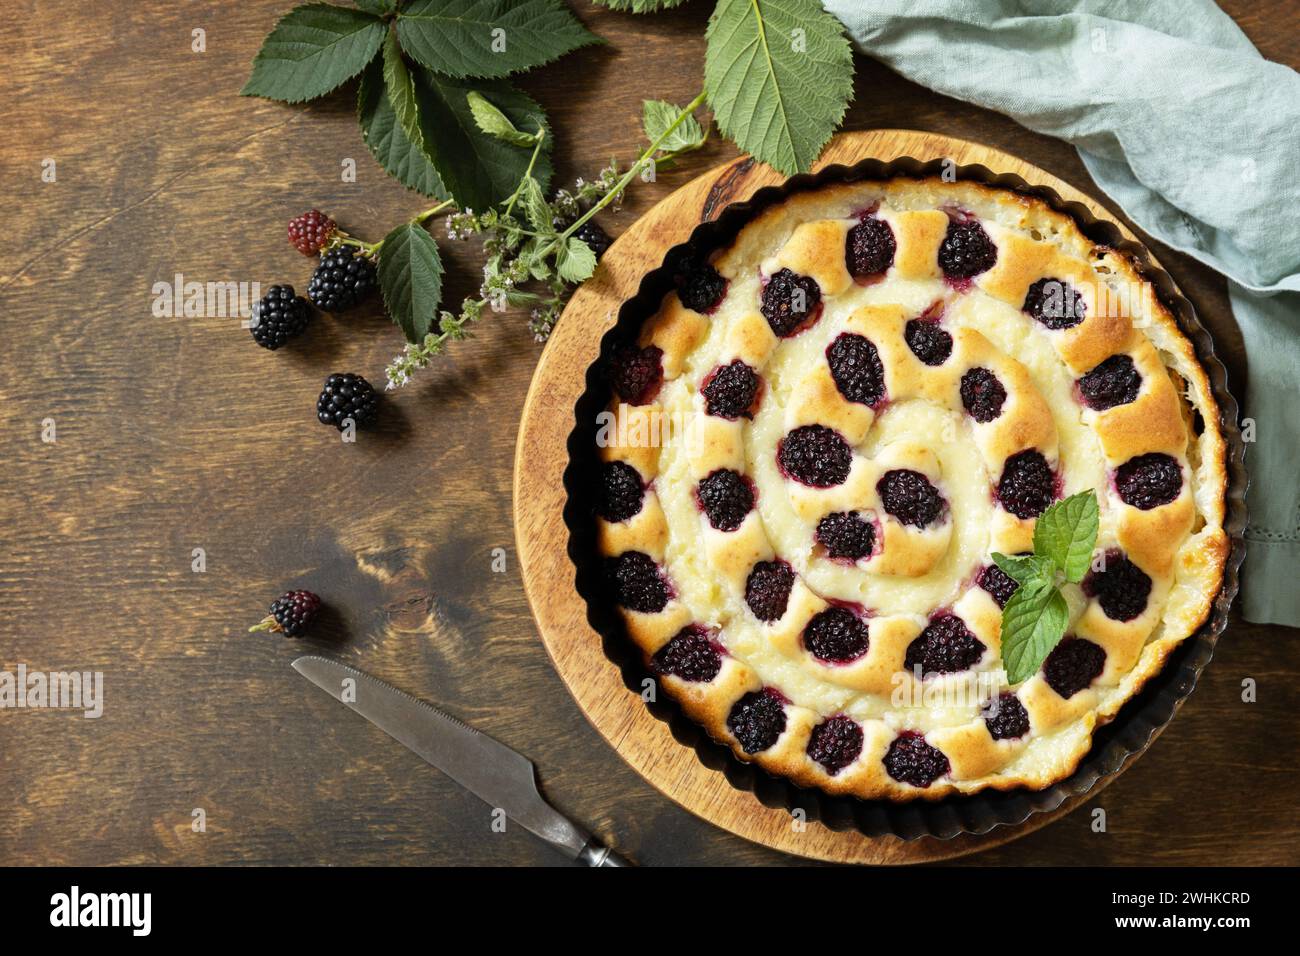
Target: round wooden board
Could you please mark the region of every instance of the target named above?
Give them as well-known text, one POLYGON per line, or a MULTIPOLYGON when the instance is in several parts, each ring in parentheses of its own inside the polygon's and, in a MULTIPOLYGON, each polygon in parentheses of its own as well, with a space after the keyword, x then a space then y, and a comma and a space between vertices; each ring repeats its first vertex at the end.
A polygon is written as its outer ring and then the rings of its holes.
MULTIPOLYGON (((765 807, 753 794, 734 788, 720 772, 702 765, 694 750, 675 741, 667 724, 655 718, 637 695, 625 688, 618 668, 603 654, 601 637, 588 624, 586 605, 574 587, 575 570, 567 554, 568 532, 564 523, 566 447, 587 370, 598 355, 601 339, 615 321, 622 303, 634 295, 644 274, 660 265, 668 249, 686 240, 698 224, 763 187, 783 182, 780 174, 747 158, 711 170, 673 192, 628 229, 605 254, 595 275, 576 291, 541 356, 525 401, 517 443, 514 477, 515 530, 523 580, 542 639, 559 673, 588 719, 625 760, 656 788, 692 812, 746 839, 799 856, 844 863, 900 864, 951 859, 1013 840, 1069 812, 1115 777, 1100 781, 1087 796, 1066 802, 1054 812, 1037 814, 1018 827, 998 827, 986 835, 904 841, 893 837, 869 838, 856 831, 836 832, 814 821, 798 829, 787 811, 765 807)), ((1032 184, 1050 186, 1064 199, 1084 203, 1097 217, 1115 221, 1127 238, 1135 237, 1099 204, 1060 179, 1009 154, 971 142, 917 131, 889 129, 838 134, 814 168, 872 158, 950 158, 959 165, 980 164, 996 173, 1015 173, 1032 184)))

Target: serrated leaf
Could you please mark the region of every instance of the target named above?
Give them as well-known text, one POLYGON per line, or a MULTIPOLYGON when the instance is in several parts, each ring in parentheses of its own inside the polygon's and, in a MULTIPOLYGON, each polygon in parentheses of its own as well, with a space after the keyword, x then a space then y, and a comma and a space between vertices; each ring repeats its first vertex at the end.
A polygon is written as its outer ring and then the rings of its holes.
POLYGON ((575 236, 569 239, 566 246, 562 247, 557 255, 556 269, 561 278, 572 283, 580 283, 590 277, 594 272, 597 262, 595 254, 585 242, 575 236))
POLYGON ((517 129, 506 115, 478 92, 472 89, 467 95, 467 102, 478 128, 484 133, 516 146, 531 147, 537 143, 537 132, 525 132, 517 129))
MULTIPOLYGON (((648 140, 653 143, 669 128, 681 112, 681 108, 665 101, 657 100, 646 100, 643 104, 643 130, 648 140)), ((667 153, 679 152, 695 149, 703 144, 705 137, 704 130, 694 116, 687 116, 660 145, 659 149, 667 153)))
POLYGON ((404 185, 426 196, 444 200, 450 198, 450 194, 432 163, 422 148, 409 140, 397 120, 395 112, 388 99, 379 62, 374 64, 363 73, 358 96, 358 115, 364 141, 382 168, 404 185))
POLYGON ((425 67, 455 78, 497 78, 545 64, 581 46, 603 41, 585 28, 559 0, 413 0, 398 12, 396 31, 406 52, 425 67))
POLYGON ((545 280, 551 277, 551 266, 544 257, 538 257, 538 253, 545 245, 549 245, 551 240, 538 237, 532 237, 522 247, 519 253, 519 258, 528 265, 531 277, 536 280, 545 280))
POLYGON ((840 24, 814 0, 719 0, 706 31, 705 86, 718 128, 739 147, 786 175, 808 170, 843 117, 852 89, 852 57, 840 24))
POLYGON ((543 234, 553 232, 554 228, 551 211, 539 183, 530 175, 521 184, 520 201, 527 219, 535 231, 543 234))
POLYGON ((301 102, 325 95, 362 71, 378 52, 385 35, 385 23, 366 12, 324 4, 309 4, 295 8, 279 21, 264 41, 253 63, 252 72, 240 95, 259 96, 289 103, 301 102))
POLYGON ((390 32, 386 34, 382 50, 382 68, 386 95, 401 128, 407 139, 414 145, 423 149, 423 135, 420 126, 413 79, 402 57, 402 52, 394 35, 390 32))
POLYGON ((1026 555, 1008 556, 994 551, 992 558, 996 566, 1019 585, 1024 585, 1033 581, 1052 583, 1055 567, 1050 559, 1036 555, 1026 555))
POLYGON ((594 0, 595 3, 616 11, 640 14, 656 12, 680 6, 686 0, 594 0))
POLYGON ((1001 638, 1001 653, 1009 683, 1018 684, 1036 673, 1048 655, 1061 639, 1069 622, 1069 612, 1067 602, 1053 585, 1039 581, 1018 588, 1008 602, 1003 612, 1001 638))
POLYGON ((1052 504, 1038 517, 1034 531, 1034 553, 1049 558, 1063 571, 1068 581, 1076 583, 1082 580, 1089 567, 1098 532, 1099 522, 1099 510, 1096 495, 1091 489, 1052 504))
MULTIPOLYGON (((461 209, 485 210, 513 194, 530 161, 532 150, 502 143, 480 131, 466 98, 471 89, 477 89, 501 109, 516 127, 547 129, 541 106, 505 81, 464 81, 434 74, 427 70, 416 70, 414 77, 426 155, 461 209)), ((551 170, 548 154, 551 137, 544 138, 541 152, 531 172, 544 189, 549 182, 551 170)))
POLYGON ((434 328, 441 291, 442 268, 438 247, 432 236, 420 226, 407 222, 391 231, 382 241, 379 257, 378 274, 385 305, 393 321, 401 327, 408 342, 419 342, 434 328))

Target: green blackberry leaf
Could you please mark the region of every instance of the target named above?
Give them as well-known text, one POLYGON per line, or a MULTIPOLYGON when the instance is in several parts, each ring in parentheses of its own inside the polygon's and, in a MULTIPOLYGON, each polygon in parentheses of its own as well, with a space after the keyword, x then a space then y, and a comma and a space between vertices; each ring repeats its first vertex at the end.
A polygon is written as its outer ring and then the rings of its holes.
POLYGON ((420 126, 413 79, 402 57, 402 52, 393 34, 389 31, 386 35, 382 50, 382 67, 385 91, 401 130, 413 145, 423 148, 423 136, 420 126))
POLYGON ((573 283, 581 283, 592 275, 597 263, 596 256, 587 243, 576 237, 571 237, 563 247, 558 251, 556 267, 559 276, 566 281, 573 283))
POLYGON ((395 11, 397 0, 354 0, 355 4, 359 9, 377 16, 381 16, 393 13, 395 11))
MULTIPOLYGON (((643 129, 648 140, 652 143, 669 128, 681 112, 682 108, 662 100, 646 100, 643 104, 643 129)), ((664 153, 676 153, 695 149, 701 146, 705 140, 704 130, 694 116, 687 116, 660 145, 660 150, 664 153)))
POLYGON ((425 67, 454 78, 497 78, 545 64, 579 47, 604 41, 588 31, 559 0, 412 0, 397 13, 396 30, 404 50, 425 67))
MULTIPOLYGON (((426 155, 461 209, 485 210, 513 194, 528 167, 533 150, 503 143, 484 133, 478 126, 468 100, 468 93, 476 89, 497 106, 517 128, 547 129, 543 111, 538 104, 505 81, 462 81, 419 69, 413 74, 426 155)), ((532 173, 544 190, 548 185, 552 170, 548 154, 551 138, 547 134, 532 173)))
POLYGON ((415 224, 407 222, 391 231, 383 240, 379 254, 378 275, 386 307, 393 321, 400 326, 408 342, 419 343, 434 327, 441 291, 442 266, 436 242, 426 230, 415 224))
POLYGON ((530 176, 521 183, 520 202, 530 224, 536 232, 546 234, 554 232, 551 209, 545 198, 541 187, 537 180, 530 176))
POLYGON ((686 0, 592 0, 598 4, 616 11, 640 14, 656 12, 680 6, 686 0))
POLYGON ((837 20, 823 10, 818 0, 719 0, 706 31, 705 86, 718 128, 739 147, 786 175, 808 170, 843 117, 852 89, 852 63, 850 47, 837 20))
POLYGON ((508 117, 477 91, 470 91, 467 95, 467 102, 478 128, 484 133, 516 146, 531 147, 536 144, 538 134, 524 132, 517 129, 508 117))
POLYGON ((1074 583, 1080 582, 1089 567, 1099 528, 1099 510, 1096 495, 1091 489, 1052 504, 1038 517, 1034 531, 1034 554, 1049 558, 1064 573, 1067 580, 1074 583))
POLYGON ((379 164, 386 172, 404 185, 424 195, 444 200, 450 198, 450 194, 428 156, 420 146, 412 143, 401 128, 387 94, 380 64, 376 62, 369 67, 362 76, 358 97, 358 115, 364 141, 379 164))
POLYGON ((384 23, 367 12, 323 4, 309 4, 294 8, 280 20, 264 41, 253 63, 251 74, 240 95, 258 96, 289 103, 301 102, 325 95, 362 71, 380 49, 386 30, 384 23))
POLYGON ((1018 684, 1036 673, 1044 660, 1061 639, 1069 622, 1069 610, 1065 599, 1051 583, 1038 580, 1019 587, 1008 602, 1003 612, 1001 638, 1001 653, 1009 684, 1018 684))

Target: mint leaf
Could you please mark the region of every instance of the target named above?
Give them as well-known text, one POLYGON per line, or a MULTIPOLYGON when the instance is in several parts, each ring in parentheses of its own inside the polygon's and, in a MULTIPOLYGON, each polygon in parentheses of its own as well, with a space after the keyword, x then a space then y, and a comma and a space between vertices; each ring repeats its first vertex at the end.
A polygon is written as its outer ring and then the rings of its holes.
POLYGON ((1001 654, 1010 684, 1018 684, 1032 676, 1063 636, 1069 620, 1069 611, 1065 599, 1050 582, 1033 581, 1016 589, 1003 611, 1001 638, 1001 654))
POLYGON ((413 79, 402 58, 402 52, 394 35, 390 32, 386 35, 382 50, 382 66, 385 91, 399 125, 411 144, 423 149, 423 136, 420 126, 413 79))
POLYGON ((1047 583, 1054 583, 1055 566, 1050 559, 1035 555, 1009 556, 995 552, 991 555, 995 565, 1021 586, 1033 581, 1041 581, 1047 583))
MULTIPOLYGON (((528 167, 532 151, 495 140, 479 129, 467 99, 469 91, 476 89, 493 102, 517 127, 547 129, 541 106, 504 81, 461 81, 419 69, 414 75, 416 94, 426 155, 461 209, 485 210, 513 194, 528 167)), ((548 134, 531 173, 543 188, 548 184, 552 169, 547 153, 551 138, 548 134)))
POLYGON ((1099 511, 1095 493, 1091 489, 1053 504, 1038 517, 1034 531, 1034 549, 1036 554, 1050 559, 1063 571, 1067 580, 1074 583, 1081 581, 1089 566, 1098 533, 1099 511))
POLYGON ((557 254, 557 272, 562 279, 574 283, 580 283, 590 277, 594 271, 597 263, 596 256, 586 242, 572 236, 557 254))
MULTIPOLYGON (((643 104, 643 129, 648 140, 653 143, 667 130, 682 111, 680 107, 661 100, 646 100, 643 104)), ((704 130, 694 116, 687 116, 660 145, 660 150, 665 153, 674 153, 696 149, 705 142, 704 130)))
POLYGON ((382 241, 378 269, 379 280, 386 307, 395 323, 400 326, 409 342, 419 343, 434 327, 441 291, 442 266, 436 241, 421 227, 409 222, 394 229, 382 241))
POLYGON ((594 0, 595 3, 616 11, 639 14, 655 12, 680 6, 686 0, 594 0))
POLYGON ((450 194, 426 153, 419 145, 412 143, 401 128, 387 94, 380 64, 375 62, 363 74, 358 96, 358 115, 364 141, 382 168, 404 185, 424 195, 444 200, 450 198, 450 194))
POLYGON ((362 71, 377 53, 384 38, 386 28, 383 22, 366 12, 324 4, 308 4, 294 9, 281 19, 264 41, 254 61, 251 74, 240 95, 258 96, 289 103, 297 103, 325 95, 362 71))
POLYGON ((852 62, 850 48, 839 23, 814 0, 719 0, 706 31, 705 86, 718 128, 738 146, 785 175, 808 170, 843 117, 852 89, 852 62))
POLYGON ((396 31, 405 51, 427 68, 455 78, 497 78, 545 64, 577 48, 602 41, 583 26, 559 0, 413 0, 397 14, 396 31))
POLYGON ((551 210, 546 200, 541 187, 537 180, 529 175, 520 185, 520 199, 526 216, 535 231, 545 234, 555 232, 551 210))
POLYGON ((478 92, 472 90, 467 95, 467 101, 476 124, 482 132, 515 146, 530 147, 535 145, 538 137, 536 132, 529 133, 518 130, 506 115, 478 92))

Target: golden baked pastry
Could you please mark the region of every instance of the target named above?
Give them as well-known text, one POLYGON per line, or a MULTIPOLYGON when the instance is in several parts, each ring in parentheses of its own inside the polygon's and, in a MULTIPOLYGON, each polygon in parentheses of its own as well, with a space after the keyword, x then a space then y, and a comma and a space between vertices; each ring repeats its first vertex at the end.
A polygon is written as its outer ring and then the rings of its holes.
POLYGON ((1089 241, 1073 220, 1037 198, 974 183, 902 179, 825 186, 788 197, 748 222, 729 247, 677 269, 677 288, 607 363, 612 398, 600 432, 596 519, 609 594, 663 686, 712 736, 771 772, 831 793, 902 800, 992 788, 1044 787, 1072 773, 1093 736, 1204 621, 1219 589, 1230 544, 1224 531, 1225 449, 1217 406, 1190 342, 1127 256, 1089 241), (1080 585, 1064 585, 1071 618, 1065 637, 1031 679, 1009 687, 1000 656, 1001 609, 1017 587, 989 557, 1031 551, 1035 519, 1053 501, 1092 488, 1101 506, 1094 566, 1080 585))

